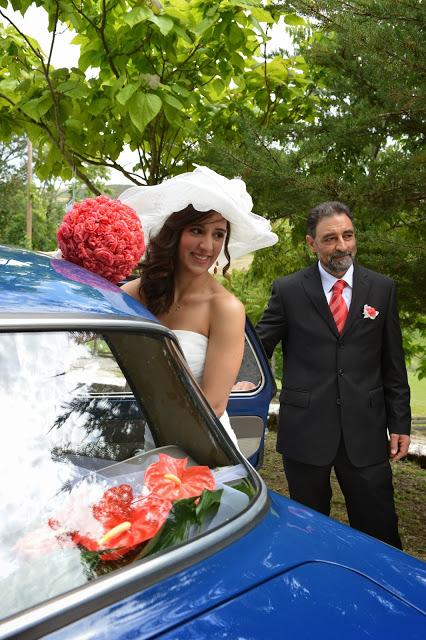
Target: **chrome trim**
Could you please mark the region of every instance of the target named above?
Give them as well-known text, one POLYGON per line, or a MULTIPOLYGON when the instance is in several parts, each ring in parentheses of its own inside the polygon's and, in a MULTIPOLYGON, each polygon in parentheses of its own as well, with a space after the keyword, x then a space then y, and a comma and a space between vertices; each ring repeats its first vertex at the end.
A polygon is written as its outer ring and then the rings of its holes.
POLYGON ((177 342, 177 338, 171 330, 160 324, 146 319, 135 317, 131 317, 123 318, 123 316, 90 314, 75 314, 50 313, 46 314, 22 314, 16 315, 12 314, 4 315, 0 314, 0 332, 13 331, 30 331, 47 330, 51 331, 55 330, 94 329, 98 328, 107 329, 122 329, 134 331, 147 331, 167 337, 172 338, 174 342, 177 342))
POLYGON ((0 623, 0 640, 13 638, 21 640, 31 640, 42 637, 96 611, 146 588, 163 579, 209 556, 232 543, 251 529, 265 516, 270 505, 266 485, 252 467, 248 464, 258 485, 259 493, 247 509, 230 521, 209 533, 203 534, 200 538, 189 541, 174 549, 164 552, 157 557, 145 560, 139 564, 131 565, 83 586, 43 604, 0 623))

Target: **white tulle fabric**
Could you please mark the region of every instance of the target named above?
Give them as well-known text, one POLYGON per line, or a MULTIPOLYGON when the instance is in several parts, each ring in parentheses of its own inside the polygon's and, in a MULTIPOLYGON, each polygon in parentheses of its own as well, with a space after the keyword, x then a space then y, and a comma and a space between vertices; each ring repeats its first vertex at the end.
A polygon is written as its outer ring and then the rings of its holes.
MULTIPOLYGON (((252 197, 248 194, 244 181, 239 178, 229 179, 204 166, 197 166, 194 171, 182 174, 166 180, 159 185, 131 187, 123 192, 118 199, 135 210, 140 218, 147 241, 159 232, 167 218, 173 213, 182 210, 191 204, 197 210, 203 212, 213 210, 219 213, 232 224, 228 249, 232 260, 258 249, 274 245, 278 239, 277 235, 271 231, 271 226, 268 220, 252 212, 252 197)), ((225 261, 223 254, 218 259, 222 265, 225 261)))
MULTIPOLYGON (((208 343, 208 338, 201 334, 192 331, 175 329, 174 332, 178 339, 186 360, 196 381, 201 385, 203 375, 208 343)), ((230 423, 229 417, 226 411, 220 418, 221 423, 238 449, 238 442, 234 431, 230 423)))

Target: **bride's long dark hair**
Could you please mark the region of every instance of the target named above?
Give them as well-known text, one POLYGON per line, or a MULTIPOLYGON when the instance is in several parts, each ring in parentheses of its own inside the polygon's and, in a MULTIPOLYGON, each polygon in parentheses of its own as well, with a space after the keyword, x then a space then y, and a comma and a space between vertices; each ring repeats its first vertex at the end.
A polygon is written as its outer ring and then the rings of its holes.
MULTIPOLYGON (((157 235, 150 239, 144 258, 139 267, 141 279, 140 294, 148 309, 155 315, 167 313, 174 301, 175 285, 174 277, 179 244, 182 232, 187 227, 196 222, 202 222, 216 211, 212 210, 204 212, 198 211, 190 204, 183 210, 173 213, 166 221, 157 235)), ((230 225, 227 220, 227 232, 224 244, 224 252, 227 262, 223 270, 224 276, 230 267, 230 257, 228 247, 230 232, 230 225)))

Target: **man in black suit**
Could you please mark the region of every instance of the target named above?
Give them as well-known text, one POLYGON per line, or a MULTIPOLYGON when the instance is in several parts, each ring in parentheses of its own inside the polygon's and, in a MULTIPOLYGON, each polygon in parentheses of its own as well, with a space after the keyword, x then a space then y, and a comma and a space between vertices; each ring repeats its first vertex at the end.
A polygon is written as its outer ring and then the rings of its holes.
POLYGON ((284 468, 292 498, 329 516, 331 495, 330 474, 333 466, 344 495, 350 523, 354 527, 401 549, 393 496, 392 476, 389 460, 397 461, 407 454, 410 438, 410 398, 396 300, 395 284, 391 279, 355 264, 356 242, 351 213, 347 206, 338 202, 326 202, 315 207, 309 215, 307 242, 319 260, 314 265, 274 282, 269 304, 256 328, 269 358, 281 339, 283 351, 283 386, 280 397, 280 410, 277 449, 283 456, 284 468))

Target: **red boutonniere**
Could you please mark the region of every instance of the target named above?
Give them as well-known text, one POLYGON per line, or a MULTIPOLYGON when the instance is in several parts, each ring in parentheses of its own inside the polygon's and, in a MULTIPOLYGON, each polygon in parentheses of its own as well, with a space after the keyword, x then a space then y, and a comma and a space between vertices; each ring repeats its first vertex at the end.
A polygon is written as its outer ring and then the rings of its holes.
POLYGON ((378 316, 379 312, 373 307, 366 304, 365 304, 363 308, 363 317, 369 319, 373 320, 378 316))

